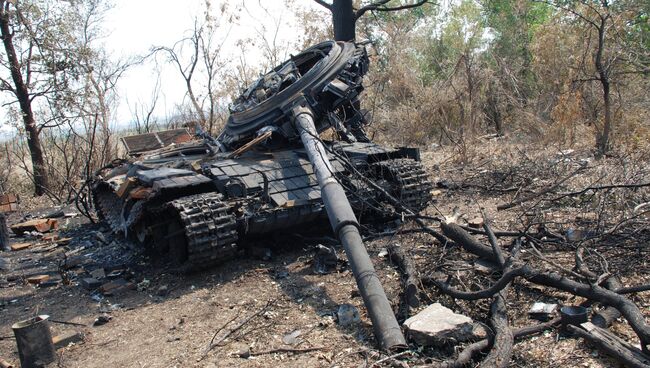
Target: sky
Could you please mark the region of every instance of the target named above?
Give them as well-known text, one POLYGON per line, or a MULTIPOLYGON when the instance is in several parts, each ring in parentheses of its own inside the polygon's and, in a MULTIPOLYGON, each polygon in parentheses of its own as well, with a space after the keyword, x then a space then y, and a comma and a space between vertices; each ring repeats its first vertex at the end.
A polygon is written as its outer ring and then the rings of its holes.
MULTIPOLYGON (((193 18, 204 13, 204 0, 114 0, 115 6, 108 14, 105 27, 107 32, 105 46, 115 58, 146 54, 152 46, 171 46, 185 35, 193 26, 193 18)), ((285 9, 285 0, 226 0, 232 14, 236 14, 238 19, 224 29, 227 34, 227 40, 224 46, 224 53, 233 56, 240 57, 241 51, 236 45, 236 41, 249 37, 254 37, 266 27, 268 37, 272 37, 271 31, 275 30, 275 21, 280 23, 277 36, 279 44, 288 43, 296 37, 295 21, 285 9), (262 9, 266 8, 269 14, 262 9)), ((118 82, 119 98, 119 105, 117 109, 116 121, 120 126, 132 120, 133 106, 138 103, 146 105, 150 103, 157 77, 156 64, 149 62, 133 68, 118 82)), ((171 111, 175 105, 183 101, 186 89, 179 73, 173 66, 159 62, 161 93, 155 114, 162 118, 171 111)), ((244 56, 249 64, 255 63, 262 55, 252 47, 244 56)), ((299 5, 308 9, 319 7, 311 0, 295 0, 299 5)), ((224 1, 212 0, 212 15, 216 16, 224 1)), ((197 85, 202 81, 196 80, 197 85)))
MULTIPOLYGON (((105 36, 101 42, 113 60, 147 54, 153 46, 171 46, 177 41, 188 35, 196 16, 202 17, 205 7, 205 0, 110 0, 114 6, 105 15, 103 25, 105 36)), ((260 62, 262 55, 256 47, 249 47, 243 56, 240 47, 235 46, 238 40, 257 36, 264 31, 267 37, 272 38, 277 27, 277 41, 280 45, 295 42, 297 35, 296 20, 285 7, 285 0, 211 0, 212 16, 218 16, 222 5, 226 3, 231 14, 237 15, 234 22, 226 27, 227 35, 224 45, 224 53, 232 57, 244 57, 249 65, 256 65, 260 62)), ((159 63, 149 62, 133 67, 126 72, 118 82, 118 105, 113 119, 116 126, 123 127, 133 120, 134 104, 150 104, 157 79, 157 69, 160 70, 160 96, 154 114, 162 119, 170 115, 176 105, 182 103, 186 92, 183 80, 175 68, 162 62, 164 58, 158 58, 159 63)), ((304 9, 323 10, 312 0, 291 0, 304 9)), ((0 124, 0 139, 11 137, 14 130, 9 124, 0 124)), ((202 80, 196 79, 195 83, 199 84, 202 80)), ((300 50, 289 50, 295 52, 300 50)))

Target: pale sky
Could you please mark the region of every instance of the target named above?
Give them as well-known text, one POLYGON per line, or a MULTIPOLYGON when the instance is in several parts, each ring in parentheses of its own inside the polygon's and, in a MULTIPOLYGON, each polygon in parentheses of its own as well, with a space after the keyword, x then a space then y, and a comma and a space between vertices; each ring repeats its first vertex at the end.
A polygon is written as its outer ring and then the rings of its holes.
MULTIPOLYGON (((108 15, 106 25, 108 36, 105 41, 107 47, 115 57, 146 54, 152 46, 171 46, 185 35, 193 26, 193 17, 202 15, 204 10, 204 0, 173 1, 169 0, 114 0, 115 6, 108 15)), ((279 22, 278 44, 287 44, 296 38, 295 20, 290 13, 285 10, 285 0, 212 0, 212 16, 217 16, 222 3, 226 2, 231 12, 239 16, 232 25, 224 27, 224 31, 229 30, 224 48, 226 53, 239 58, 241 51, 235 45, 237 41, 249 37, 254 37, 266 27, 268 38, 272 37, 272 31, 276 30, 275 22, 279 22), (270 14, 265 14, 264 6, 270 14)), ((150 101, 157 73, 153 62, 131 69, 119 83, 120 104, 117 111, 116 121, 121 125, 131 120, 131 106, 138 102, 146 104, 150 101)), ((185 87, 178 71, 170 66, 164 66, 161 72, 161 94, 156 111, 157 115, 163 117, 173 109, 174 105, 181 102, 185 94, 185 87)), ((262 55, 253 49, 246 52, 247 63, 254 65, 262 55)), ((298 5, 307 9, 319 9, 313 0, 295 0, 298 5)), ((202 80, 196 79, 197 86, 202 80)))
MULTIPOLYGON (((106 15, 104 25, 106 36, 102 41, 113 59, 147 54, 152 46, 170 46, 188 34, 188 30, 192 29, 194 16, 202 17, 205 0, 112 0, 114 6, 106 15)), ((277 45, 286 45, 297 40, 298 36, 295 17, 285 7, 285 0, 211 0, 212 15, 217 16, 222 5, 226 3, 231 14, 237 15, 233 23, 224 29, 229 30, 224 48, 226 54, 238 58, 242 53, 236 45, 237 41, 256 36, 265 29, 267 37, 272 38, 277 27, 277 45)), ((157 76, 155 63, 149 63, 131 68, 118 82, 119 104, 113 119, 115 124, 122 126, 133 120, 130 106, 139 103, 149 104, 157 76)), ((155 113, 158 117, 163 118, 173 111, 174 106, 182 102, 186 91, 181 77, 176 69, 168 65, 161 67, 161 92, 155 113)), ((244 56, 249 65, 258 65, 262 54, 254 47, 250 47, 244 56)), ((307 10, 324 10, 312 0, 293 0, 295 4, 307 10)), ((7 124, 0 124, 0 136, 10 136, 14 130, 7 124)), ((197 85, 203 81, 198 78, 194 81, 197 85)), ((288 52, 298 52, 290 48, 288 52)))

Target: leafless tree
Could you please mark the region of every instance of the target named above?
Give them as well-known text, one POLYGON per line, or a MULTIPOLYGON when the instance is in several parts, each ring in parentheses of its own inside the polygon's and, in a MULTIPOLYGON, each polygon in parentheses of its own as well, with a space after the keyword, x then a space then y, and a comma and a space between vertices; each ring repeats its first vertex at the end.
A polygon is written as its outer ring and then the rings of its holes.
POLYGON ((356 39, 356 23, 359 18, 369 11, 396 11, 418 7, 430 2, 429 0, 420 0, 402 3, 395 6, 388 6, 389 0, 380 0, 368 3, 357 8, 354 7, 353 0, 334 0, 330 3, 324 0, 314 0, 315 2, 329 10, 332 14, 332 24, 334 31, 335 40, 340 41, 352 41, 356 39))

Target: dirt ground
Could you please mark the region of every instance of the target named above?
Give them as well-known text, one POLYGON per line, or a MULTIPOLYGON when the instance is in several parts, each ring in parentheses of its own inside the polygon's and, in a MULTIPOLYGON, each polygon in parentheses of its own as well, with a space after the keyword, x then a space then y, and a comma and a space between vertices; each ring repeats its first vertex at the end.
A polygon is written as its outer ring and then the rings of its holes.
MULTIPOLYGON (((18 365, 18 356, 11 324, 42 313, 54 320, 78 323, 84 326, 51 323, 54 335, 71 330, 83 332, 85 341, 57 350, 60 367, 333 367, 413 366, 452 357, 462 346, 448 346, 424 349, 415 347, 392 360, 377 349, 370 324, 341 247, 336 249, 342 259, 334 272, 325 275, 313 272, 314 245, 327 240, 327 230, 304 230, 299 234, 273 234, 267 239, 252 240, 252 245, 272 251, 252 252, 217 268, 192 275, 173 275, 162 261, 153 259, 119 239, 114 239, 102 224, 90 224, 80 216, 62 222, 61 237, 70 236, 74 240, 64 246, 35 245, 25 250, 0 253, 10 266, 0 272, 0 357, 18 365), (101 268, 122 270, 130 286, 117 290, 114 295, 104 296, 81 287, 80 281, 91 269, 101 268), (56 279, 65 257, 82 257, 82 265, 68 269, 70 280, 44 289, 25 282, 25 276, 49 272, 56 279), (346 327, 338 325, 335 311, 345 302, 356 306, 361 314, 361 321, 346 327), (103 315, 111 317, 108 323, 93 327, 96 318, 103 315)), ((520 145, 505 149, 502 142, 488 141, 479 148, 486 153, 462 161, 452 148, 425 152, 423 160, 438 188, 434 192, 436 201, 425 214, 450 218, 453 213, 465 214, 457 221, 462 224, 480 215, 479 207, 492 217, 495 230, 523 230, 529 211, 543 217, 554 231, 565 233, 600 228, 611 224, 577 227, 586 220, 603 216, 603 206, 633 199, 626 197, 609 198, 591 205, 571 203, 539 203, 522 205, 500 212, 495 206, 550 186, 570 170, 570 166, 587 160, 589 171, 566 182, 554 194, 585 187, 620 167, 614 161, 595 162, 586 149, 560 155, 551 149, 522 153, 520 145), (532 162, 541 167, 539 172, 521 169, 532 162), (523 189, 515 194, 509 187, 517 186, 523 189)), ((422 276, 441 271, 455 276, 468 289, 490 283, 470 266, 474 257, 456 249, 448 249, 426 234, 404 232, 415 227, 410 222, 398 228, 398 233, 365 242, 388 295, 402 321, 400 272, 383 253, 393 243, 405 248, 415 261, 422 276)), ((583 340, 564 336, 554 329, 516 343, 511 367, 615 367, 619 364, 583 340)), ((594 248, 607 259, 607 271, 621 275, 624 286, 646 284, 650 281, 646 217, 639 217, 632 237, 601 240, 594 248)), ((573 295, 519 281, 509 290, 507 307, 510 326, 519 327, 537 324, 526 313, 536 300, 574 306, 585 300, 573 295)), ((431 287, 422 289, 423 306, 437 302, 487 325, 491 299, 473 302, 456 301, 431 287)), ((574 243, 551 243, 541 251, 552 261, 571 269, 574 257, 574 243)), ((622 318, 610 329, 633 344, 638 344, 637 338, 622 318)), ((650 292, 631 295, 648 320, 650 313, 650 292)), ((629 166, 622 175, 631 175, 628 179, 648 178, 647 170, 629 166)), ((394 227, 394 223, 368 229, 366 235, 394 227)), ((647 191, 639 190, 635 202, 648 197, 647 191)), ((22 213, 12 216, 14 223, 22 213)), ((500 239, 504 245, 512 239, 500 239)))

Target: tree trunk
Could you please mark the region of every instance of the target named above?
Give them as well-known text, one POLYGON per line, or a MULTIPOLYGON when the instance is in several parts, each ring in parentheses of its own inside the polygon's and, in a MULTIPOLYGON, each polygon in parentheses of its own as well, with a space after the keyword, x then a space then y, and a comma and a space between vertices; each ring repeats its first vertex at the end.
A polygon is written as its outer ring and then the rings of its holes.
POLYGON ((7 217, 4 213, 0 213, 0 251, 7 250, 9 250, 9 229, 7 226, 7 217))
POLYGON ((353 6, 353 0, 333 0, 331 7, 334 36, 336 41, 354 41, 356 37, 356 15, 353 6))
POLYGON ((24 81, 20 69, 20 64, 13 43, 13 35, 10 29, 10 20, 7 11, 5 1, 0 1, 0 34, 5 50, 14 86, 13 92, 17 99, 21 110, 32 162, 33 172, 33 180, 35 187, 35 196, 43 195, 48 188, 48 179, 45 165, 43 152, 39 137, 39 130, 36 125, 32 109, 30 96, 28 91, 28 87, 24 81))
POLYGON ((606 22, 609 17, 602 17, 598 31, 599 38, 598 41, 598 47, 595 61, 595 65, 599 76, 599 80, 602 86, 604 109, 604 119, 602 131, 598 132, 597 141, 597 146, 598 154, 601 156, 605 154, 610 150, 611 120, 611 108, 610 87, 609 74, 604 65, 602 60, 605 46, 605 42, 606 22))
POLYGON ((6 251, 10 250, 9 241, 9 232, 6 221, 6 216, 4 213, 0 213, 0 251, 6 251))

